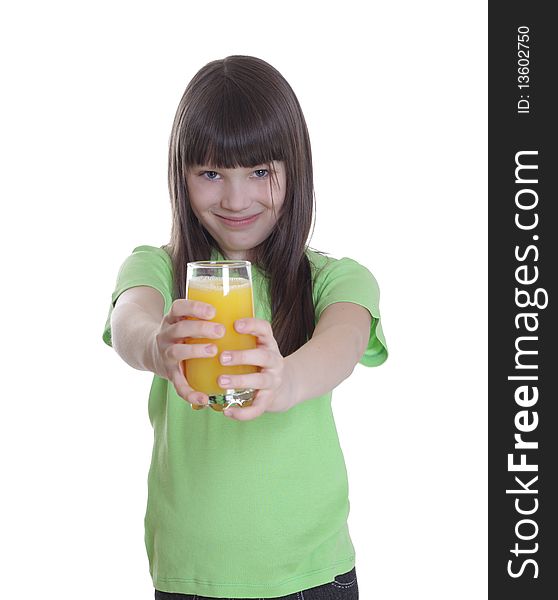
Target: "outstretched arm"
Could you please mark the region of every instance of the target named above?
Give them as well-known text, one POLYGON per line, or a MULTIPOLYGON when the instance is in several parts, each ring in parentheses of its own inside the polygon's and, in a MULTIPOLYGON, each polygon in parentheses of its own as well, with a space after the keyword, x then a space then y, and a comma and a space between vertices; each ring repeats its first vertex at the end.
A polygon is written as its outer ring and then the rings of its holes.
POLYGON ((365 307, 349 302, 338 302, 328 306, 321 315, 311 339, 290 356, 286 357, 287 372, 292 381, 293 405, 324 394, 333 389, 350 375, 366 349, 370 335, 371 315, 365 307))

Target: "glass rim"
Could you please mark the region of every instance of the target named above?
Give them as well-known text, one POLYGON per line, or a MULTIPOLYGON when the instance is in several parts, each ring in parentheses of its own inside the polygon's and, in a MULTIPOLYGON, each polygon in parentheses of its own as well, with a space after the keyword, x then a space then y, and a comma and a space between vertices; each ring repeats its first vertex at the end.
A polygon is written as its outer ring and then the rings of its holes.
POLYGON ((217 260, 215 261, 200 261, 188 262, 186 266, 191 267, 216 268, 223 267, 237 267, 239 268, 244 267, 251 266, 251 261, 235 260, 217 260))

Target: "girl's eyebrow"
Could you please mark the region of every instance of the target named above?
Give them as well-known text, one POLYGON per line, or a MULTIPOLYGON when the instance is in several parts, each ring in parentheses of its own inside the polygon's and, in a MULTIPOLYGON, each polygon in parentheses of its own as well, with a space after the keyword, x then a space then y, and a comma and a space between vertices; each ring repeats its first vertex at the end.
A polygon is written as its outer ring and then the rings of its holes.
POLYGON ((255 165, 247 167, 227 168, 222 168, 209 164, 197 165, 191 168, 212 171, 233 171, 239 169, 249 171, 259 168, 270 168, 277 171, 277 167, 274 160, 268 163, 264 162, 255 164, 255 165))

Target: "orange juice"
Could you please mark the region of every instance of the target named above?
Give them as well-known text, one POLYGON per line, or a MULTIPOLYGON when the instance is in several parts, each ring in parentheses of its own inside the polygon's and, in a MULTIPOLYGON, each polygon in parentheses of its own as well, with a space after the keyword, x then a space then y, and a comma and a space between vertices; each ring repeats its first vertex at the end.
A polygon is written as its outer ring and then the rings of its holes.
MULTIPOLYGON (((243 278, 235 277, 224 279, 213 277, 199 277, 189 280, 187 298, 191 300, 197 300, 213 305, 217 312, 211 321, 221 323, 225 326, 226 332, 224 336, 217 339, 199 338, 188 338, 185 343, 215 344, 219 350, 214 357, 190 359, 183 362, 184 373, 188 382, 194 390, 203 392, 209 396, 222 394, 226 391, 217 384, 218 377, 223 374, 242 374, 258 372, 258 368, 250 365, 225 366, 220 364, 219 357, 224 350, 240 350, 256 348, 256 340, 255 336, 237 333, 233 327, 235 320, 254 316, 253 308, 252 289, 249 280, 243 278)), ((213 409, 222 410, 222 406, 218 404, 210 404, 213 409)), ((243 404, 250 405, 251 400, 243 404)))

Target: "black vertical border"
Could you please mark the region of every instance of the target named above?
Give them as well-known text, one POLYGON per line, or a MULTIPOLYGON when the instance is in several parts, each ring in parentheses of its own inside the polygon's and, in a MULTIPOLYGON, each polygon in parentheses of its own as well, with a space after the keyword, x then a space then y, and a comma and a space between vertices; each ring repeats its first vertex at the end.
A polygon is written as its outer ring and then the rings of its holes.
MULTIPOLYGON (((558 164, 556 129, 558 103, 555 90, 558 86, 558 61, 557 28, 549 14, 553 3, 538 1, 491 2, 488 9, 489 37, 489 270, 489 404, 488 408, 489 426, 489 598, 540 600, 558 597, 558 484, 556 473, 558 458, 558 396, 556 382, 558 375, 558 330, 556 320, 556 286, 558 254, 558 220, 553 217, 558 200, 557 188, 558 164), (518 27, 529 27, 529 88, 518 89, 518 27), (514 449, 517 414, 528 409, 528 422, 532 423, 537 412, 538 426, 531 432, 523 434, 523 439, 538 442, 538 449, 514 449), (548 307, 518 308, 515 298, 515 287, 534 293, 538 287, 548 292, 548 307), (516 152, 537 150, 538 154, 523 158, 521 162, 539 165, 537 171, 524 171, 523 179, 536 172, 537 184, 515 183, 516 152), (528 335, 538 337, 521 346, 539 352, 522 361, 538 365, 536 370, 516 370, 516 339, 528 335), (536 404, 528 408, 519 406, 515 400, 515 391, 521 385, 536 386, 539 394, 536 404), (538 196, 538 205, 530 211, 516 208, 516 194, 521 188, 534 190, 538 196), (508 472, 508 454, 515 452, 517 464, 525 453, 527 463, 538 464, 537 472, 508 472), (518 330, 514 318, 526 311, 537 313, 538 329, 527 333, 523 319, 518 330), (535 230, 523 231, 514 224, 516 212, 527 222, 536 212, 539 222, 535 230), (530 285, 517 284, 516 268, 529 265, 522 275, 532 277, 538 266, 538 280, 530 285), (528 487, 538 493, 513 494, 505 490, 522 489, 515 480, 516 475, 527 485, 534 476, 539 478, 528 487), (523 94, 529 100, 529 113, 518 114, 518 102, 523 94), (514 381, 507 378, 519 374, 538 375, 538 381, 514 381), (523 261, 516 260, 515 250, 523 257, 529 245, 537 246, 538 261, 532 248, 523 261), (532 515, 520 515, 515 508, 516 498, 524 511, 539 506, 532 515), (536 550, 515 555, 512 551, 517 543, 522 551, 536 550), (537 532, 532 540, 517 538, 516 527, 521 535, 528 537, 537 532), (511 559, 511 571, 523 574, 514 578, 507 571, 511 559), (533 563, 523 563, 530 559, 536 561, 538 578, 533 563), (537 525, 526 521, 517 526, 522 519, 532 519, 537 525)), ((524 192, 521 199, 536 198, 531 192, 524 192)))

